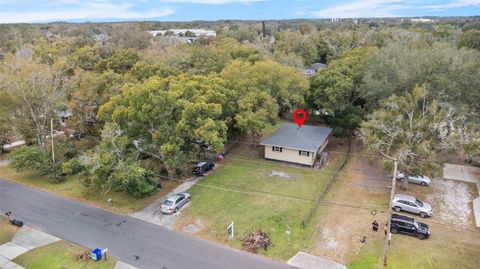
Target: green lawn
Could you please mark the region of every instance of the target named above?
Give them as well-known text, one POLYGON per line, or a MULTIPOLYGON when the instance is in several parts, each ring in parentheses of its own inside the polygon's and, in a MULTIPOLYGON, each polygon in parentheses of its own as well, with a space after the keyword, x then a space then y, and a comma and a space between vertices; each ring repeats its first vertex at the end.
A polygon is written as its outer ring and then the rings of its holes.
POLYGON ((92 269, 109 269, 113 268, 116 261, 109 257, 106 261, 95 261, 91 260, 85 261, 76 259, 78 253, 86 251, 87 249, 64 241, 60 241, 55 243, 29 251, 13 260, 16 263, 28 269, 59 269, 63 268, 67 269, 83 269, 87 268, 92 269))
POLYGON ((18 229, 14 226, 8 223, 8 221, 6 218, 0 217, 0 245, 8 242, 11 241, 17 230, 18 229))
MULTIPOLYGON (((479 252, 478 245, 474 241, 478 240, 478 234, 465 231, 454 231, 446 229, 440 225, 431 225, 434 232, 431 239, 422 240, 406 235, 393 235, 389 251, 388 264, 387 269, 454 269, 460 268, 467 269, 473 269, 480 268, 479 252)), ((383 242, 379 241, 376 242, 370 241, 360 254, 348 266, 349 269, 382 269, 383 242)))
POLYGON ((181 229, 186 224, 193 223, 199 218, 204 224, 204 228, 197 234, 202 237, 224 243, 241 249, 241 240, 248 231, 262 229, 270 234, 273 244, 269 250, 261 252, 263 254, 281 260, 287 260, 299 250, 309 248, 313 239, 314 225, 308 225, 304 230, 302 222, 314 202, 284 197, 286 196, 299 197, 314 200, 325 185, 331 178, 333 172, 340 163, 340 158, 332 159, 324 170, 320 171, 305 167, 298 167, 257 159, 246 159, 242 156, 232 155, 227 155, 226 162, 190 190, 192 197, 192 204, 185 210, 177 224, 177 229, 181 229), (232 220, 235 224, 235 240, 227 241, 226 227, 232 220), (290 178, 271 176, 272 171, 282 172, 288 174, 290 178), (290 244, 287 239, 286 230, 291 230, 290 244), (259 192, 266 192, 276 194, 272 196, 259 192), (229 190, 224 188, 238 190, 238 192, 229 190))
POLYGON ((161 196, 171 191, 179 183, 172 181, 162 181, 162 190, 155 195, 148 197, 139 199, 133 198, 127 194, 122 192, 111 192, 106 195, 104 195, 97 190, 83 186, 77 176, 68 176, 64 182, 56 184, 51 183, 47 177, 37 175, 33 173, 25 172, 19 173, 9 167, 0 167, 0 177, 33 187, 46 191, 85 202, 114 212, 126 214, 141 210, 161 196), (112 203, 107 203, 108 199, 112 199, 112 203))

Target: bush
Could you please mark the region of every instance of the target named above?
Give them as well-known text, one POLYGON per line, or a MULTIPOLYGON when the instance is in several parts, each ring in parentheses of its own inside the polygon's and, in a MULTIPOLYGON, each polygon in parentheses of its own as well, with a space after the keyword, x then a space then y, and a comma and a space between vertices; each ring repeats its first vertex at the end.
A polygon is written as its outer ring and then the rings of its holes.
POLYGON ((50 165, 47 159, 46 153, 36 146, 25 146, 20 148, 12 153, 12 165, 16 171, 21 172, 33 169, 38 173, 42 175, 46 175, 50 169, 50 165))
POLYGON ((61 168, 62 164, 60 163, 53 164, 50 158, 48 158, 47 153, 43 151, 37 146, 25 146, 15 150, 12 154, 12 165, 16 171, 21 172, 25 171, 32 170, 40 175, 47 175, 51 178, 54 183, 62 182, 65 178, 61 168))
POLYGON ((125 191, 133 197, 138 198, 146 196, 151 194, 157 190, 157 186, 153 179, 153 173, 150 172, 136 163, 119 162, 114 172, 110 174, 109 179, 109 183, 112 184, 112 188, 117 191, 125 191))

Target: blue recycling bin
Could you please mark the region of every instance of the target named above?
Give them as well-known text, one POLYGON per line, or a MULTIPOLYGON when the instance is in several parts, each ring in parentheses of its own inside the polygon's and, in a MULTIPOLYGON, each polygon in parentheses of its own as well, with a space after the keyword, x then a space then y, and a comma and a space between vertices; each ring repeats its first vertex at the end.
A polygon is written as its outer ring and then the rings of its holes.
POLYGON ((96 248, 91 251, 91 258, 96 261, 97 261, 101 260, 102 256, 102 252, 101 249, 97 248, 96 248))

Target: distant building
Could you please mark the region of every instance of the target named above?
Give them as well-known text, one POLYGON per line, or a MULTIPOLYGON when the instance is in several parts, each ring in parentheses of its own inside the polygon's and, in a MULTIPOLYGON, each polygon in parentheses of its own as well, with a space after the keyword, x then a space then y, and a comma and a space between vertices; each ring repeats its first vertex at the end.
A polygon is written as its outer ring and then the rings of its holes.
POLYGON ((212 30, 200 29, 170 29, 166 30, 159 30, 147 31, 154 36, 161 35, 165 35, 165 33, 168 33, 174 36, 188 36, 192 35, 192 37, 215 37, 217 36, 216 32, 212 30))
POLYGON ((410 20, 413 22, 434 22, 434 21, 433 19, 421 18, 414 18, 410 20))
POLYGON ((328 66, 327 65, 322 63, 315 63, 309 66, 304 68, 303 70, 303 74, 306 76, 314 76, 318 71, 319 70, 324 68, 328 66))

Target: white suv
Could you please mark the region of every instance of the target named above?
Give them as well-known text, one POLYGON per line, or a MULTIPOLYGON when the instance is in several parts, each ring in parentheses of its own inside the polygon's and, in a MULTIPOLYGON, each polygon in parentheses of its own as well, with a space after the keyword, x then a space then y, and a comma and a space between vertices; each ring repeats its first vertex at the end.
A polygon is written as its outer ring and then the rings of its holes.
POLYGON ((420 215, 423 218, 433 215, 433 211, 431 205, 423 202, 410 195, 399 194, 395 194, 393 200, 392 204, 392 208, 397 212, 404 211, 409 212, 420 215))

